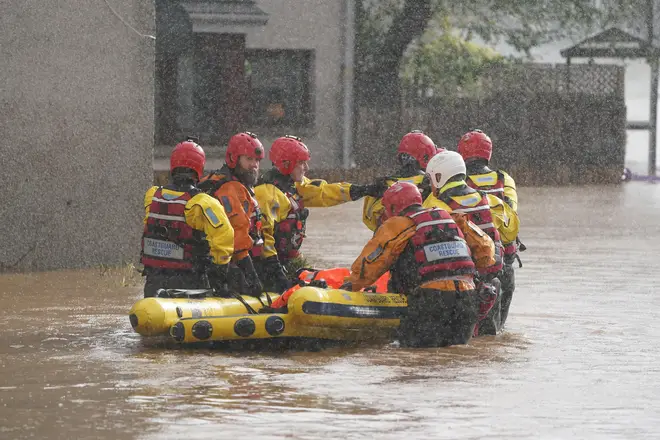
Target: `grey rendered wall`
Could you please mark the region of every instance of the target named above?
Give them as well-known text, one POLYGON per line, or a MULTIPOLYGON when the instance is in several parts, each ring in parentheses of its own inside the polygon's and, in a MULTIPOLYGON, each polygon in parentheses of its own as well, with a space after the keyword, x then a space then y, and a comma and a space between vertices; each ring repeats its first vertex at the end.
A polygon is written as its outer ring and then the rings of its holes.
MULTIPOLYGON (((313 128, 290 134, 297 134, 303 137, 312 154, 312 166, 322 168, 331 168, 341 165, 342 137, 342 67, 344 55, 342 46, 344 10, 344 1, 332 0, 260 0, 257 5, 270 16, 266 26, 248 30, 246 41, 247 48, 272 49, 315 49, 314 102, 315 123, 313 128)), ((269 144, 275 139, 262 136, 262 142, 269 144)))
MULTIPOLYGON (((152 181, 154 41, 134 33, 113 14, 104 0, 84 1, 3 0, 0 4, 0 162, 0 216, 3 225, 0 229, 0 270, 36 270, 83 267, 135 260, 139 247, 143 194, 152 181)), ((154 34, 154 8, 151 0, 107 0, 125 21, 143 33, 154 34)))

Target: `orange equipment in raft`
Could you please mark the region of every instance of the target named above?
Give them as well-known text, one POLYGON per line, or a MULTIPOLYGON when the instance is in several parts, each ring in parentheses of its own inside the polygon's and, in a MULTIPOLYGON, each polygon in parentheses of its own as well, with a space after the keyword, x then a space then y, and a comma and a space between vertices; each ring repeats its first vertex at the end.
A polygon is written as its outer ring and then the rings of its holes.
MULTIPOLYGON (((281 308, 286 306, 289 298, 294 292, 302 287, 315 281, 319 281, 323 280, 327 284, 327 288, 338 289, 344 284, 345 280, 351 273, 349 268, 332 268, 323 270, 305 269, 300 270, 298 274, 298 279, 302 282, 293 286, 286 291, 279 297, 274 300, 271 306, 273 308, 281 308)), ((375 292, 380 293, 387 293, 387 287, 390 276, 388 271, 376 281, 373 287, 375 287, 375 292)))

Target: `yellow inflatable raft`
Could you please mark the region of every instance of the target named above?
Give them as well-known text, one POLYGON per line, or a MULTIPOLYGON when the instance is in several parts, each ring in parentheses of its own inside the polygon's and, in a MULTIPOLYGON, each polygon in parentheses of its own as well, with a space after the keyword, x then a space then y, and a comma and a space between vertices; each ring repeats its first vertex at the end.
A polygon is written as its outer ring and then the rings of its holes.
MULTIPOLYGON (((242 315, 247 313, 246 306, 236 299, 211 297, 205 298, 194 298, 195 291, 188 291, 193 293, 193 297, 167 298, 155 297, 142 299, 135 303, 129 312, 129 319, 134 331, 144 336, 168 335, 170 327, 183 318, 198 318, 216 316, 242 315)), ((268 301, 264 295, 261 302, 256 298, 247 296, 243 298, 253 309, 258 310, 268 301)), ((278 297, 275 295, 270 298, 278 297)))
MULTIPOLYGON (((307 286, 295 291, 289 299, 287 313, 271 313, 249 314, 245 305, 235 299, 211 298, 198 299, 170 298, 149 298, 138 301, 129 312, 130 321, 135 331, 145 336, 168 334, 177 342, 227 341, 255 339, 292 338, 310 338, 342 341, 391 340, 398 325, 400 316, 406 311, 407 303, 404 295, 356 292, 307 286)), ((258 310, 263 306, 257 299, 245 296, 244 298, 253 309, 258 310)))

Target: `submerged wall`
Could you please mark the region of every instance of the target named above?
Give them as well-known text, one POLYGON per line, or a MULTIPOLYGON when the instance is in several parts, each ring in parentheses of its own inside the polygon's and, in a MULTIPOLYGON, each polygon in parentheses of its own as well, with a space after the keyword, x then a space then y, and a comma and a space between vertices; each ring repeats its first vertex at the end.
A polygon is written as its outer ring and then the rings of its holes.
POLYGON ((154 8, 151 0, 116 0, 89 2, 66 0, 44 3, 37 0, 8 0, 0 3, 0 110, 0 189, 2 193, 0 238, 0 270, 41 270, 113 264, 135 259, 139 248, 143 195, 153 179, 153 109, 154 41, 133 31, 112 12, 111 7, 131 26, 143 33, 154 34, 154 8))

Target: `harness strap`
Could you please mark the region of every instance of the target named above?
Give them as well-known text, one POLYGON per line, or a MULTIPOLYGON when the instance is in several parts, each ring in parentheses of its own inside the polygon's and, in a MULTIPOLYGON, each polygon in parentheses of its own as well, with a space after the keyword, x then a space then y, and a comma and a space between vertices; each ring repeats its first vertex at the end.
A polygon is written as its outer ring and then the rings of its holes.
POLYGON ((243 297, 239 294, 234 292, 230 292, 230 294, 245 306, 249 314, 258 314, 258 312, 251 307, 243 297))

